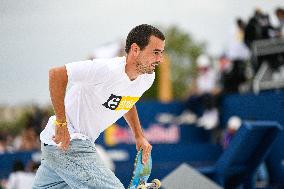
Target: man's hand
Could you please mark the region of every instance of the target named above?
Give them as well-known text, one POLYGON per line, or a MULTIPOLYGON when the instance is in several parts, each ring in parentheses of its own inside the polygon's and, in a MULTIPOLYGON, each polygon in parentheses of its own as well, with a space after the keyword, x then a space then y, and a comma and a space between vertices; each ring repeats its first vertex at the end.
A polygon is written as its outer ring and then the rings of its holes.
POLYGON ((68 148, 70 143, 70 136, 67 126, 61 126, 55 125, 55 135, 53 136, 53 140, 57 145, 58 143, 59 148, 64 151, 67 151, 68 148))
POLYGON ((140 138, 136 138, 136 147, 137 151, 141 149, 142 149, 142 163, 145 164, 146 164, 147 160, 148 161, 150 153, 151 153, 152 147, 145 137, 138 137, 140 138))

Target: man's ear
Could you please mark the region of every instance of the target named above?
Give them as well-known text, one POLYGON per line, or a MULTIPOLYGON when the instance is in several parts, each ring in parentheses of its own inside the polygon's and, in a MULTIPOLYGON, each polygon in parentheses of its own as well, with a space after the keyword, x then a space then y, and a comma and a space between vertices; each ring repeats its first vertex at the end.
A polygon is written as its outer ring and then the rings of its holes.
POLYGON ((131 50, 134 56, 138 56, 138 55, 140 51, 140 47, 135 43, 134 42, 131 46, 131 50))

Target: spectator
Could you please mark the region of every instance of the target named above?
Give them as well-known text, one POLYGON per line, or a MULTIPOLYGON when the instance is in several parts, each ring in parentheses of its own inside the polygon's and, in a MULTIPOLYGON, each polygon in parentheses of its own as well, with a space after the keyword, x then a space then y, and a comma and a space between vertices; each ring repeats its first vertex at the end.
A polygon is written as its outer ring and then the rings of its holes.
POLYGON ((256 9, 254 14, 253 17, 250 18, 246 27, 245 28, 245 44, 250 48, 252 48, 252 42, 256 40, 263 39, 267 39, 273 37, 274 37, 274 29, 271 24, 270 21, 269 15, 263 13, 260 9, 256 9))
POLYGON ((39 136, 36 133, 33 127, 29 126, 27 126, 22 132, 20 136, 16 137, 15 142, 15 146, 16 150, 27 151, 32 150, 36 150, 40 148, 39 136))
MULTIPOLYGON (((206 55, 200 55, 197 59, 198 75, 196 80, 194 86, 191 91, 191 94, 186 103, 186 106, 190 113, 184 113, 181 115, 181 119, 184 117, 193 117, 191 118, 200 117, 197 121, 197 126, 203 127, 206 129, 212 129, 216 127, 218 123, 217 96, 220 91, 217 85, 217 74, 211 64, 209 57, 206 55)), ((196 120, 192 120, 193 122, 196 120)))
POLYGON ((35 176, 35 172, 25 172, 23 163, 19 161, 16 161, 13 166, 13 171, 10 175, 6 186, 7 189, 27 189, 32 188, 32 185, 34 181, 35 176))
POLYGON ((275 11, 275 13, 279 21, 279 28, 278 28, 280 32, 279 36, 283 36, 284 32, 284 9, 282 8, 277 8, 275 11))
POLYGON ((234 29, 230 34, 229 39, 229 46, 226 55, 231 61, 238 60, 248 60, 249 58, 249 50, 246 46, 244 42, 244 34, 246 25, 244 21, 240 18, 239 17, 236 21, 236 25, 234 29))
MULTIPOLYGON (((272 26, 270 22, 269 15, 265 14, 259 9, 258 8, 255 12, 254 16, 250 19, 245 29, 245 42, 247 46, 251 49, 252 53, 254 53, 253 49, 257 48, 257 46, 253 45, 255 41, 260 40, 273 38, 278 37, 279 34, 278 30, 273 27, 272 26)), ((263 62, 267 62, 270 67, 274 70, 278 69, 279 65, 281 64, 278 59, 280 58, 274 54, 269 53, 268 55, 264 55, 260 56, 257 54, 253 54, 252 62, 254 73, 257 73, 260 67, 263 62)))
POLYGON ((230 36, 228 49, 226 55, 230 62, 230 68, 225 71, 221 70, 222 76, 223 87, 223 91, 226 93, 232 93, 239 92, 240 85, 244 83, 246 80, 246 75, 245 77, 246 69, 246 62, 248 61, 250 54, 249 50, 244 43, 244 31, 246 26, 243 20, 239 18, 236 21, 236 27, 234 31, 232 32, 230 36))
POLYGON ((232 116, 228 121, 226 130, 225 131, 223 137, 222 145, 224 149, 226 149, 231 141, 233 137, 239 128, 240 128, 241 124, 241 120, 240 118, 236 116, 232 116))

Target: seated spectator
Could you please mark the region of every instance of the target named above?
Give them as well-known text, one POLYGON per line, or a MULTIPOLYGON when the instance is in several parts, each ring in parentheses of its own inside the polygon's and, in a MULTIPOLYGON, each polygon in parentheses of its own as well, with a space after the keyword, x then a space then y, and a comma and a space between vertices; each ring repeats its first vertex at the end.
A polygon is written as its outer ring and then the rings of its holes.
POLYGON ((19 161, 16 161, 13 166, 13 171, 10 175, 7 183, 6 186, 7 189, 27 189, 32 188, 32 185, 34 181, 35 176, 35 172, 25 172, 23 163, 19 161))
POLYGON ((40 148, 40 144, 39 137, 36 133, 33 127, 27 126, 29 127, 24 128, 24 129, 21 134, 21 135, 16 138, 15 141, 16 150, 24 151, 35 150, 36 150, 40 148))
POLYGON ((240 118, 236 116, 232 116, 228 121, 226 130, 225 131, 223 135, 223 137, 222 142, 221 142, 224 149, 226 149, 231 141, 233 137, 237 131, 240 127, 242 123, 241 124, 241 120, 240 118))
POLYGON ((217 97, 220 91, 217 85, 217 74, 211 64, 209 57, 205 55, 201 55, 197 58, 198 74, 195 83, 191 89, 191 93, 186 103, 186 107, 189 112, 185 112, 180 116, 181 122, 186 119, 189 123, 191 118, 192 123, 194 123, 198 116, 197 125, 206 129, 211 129, 215 128, 218 124, 219 120, 218 121, 217 97))

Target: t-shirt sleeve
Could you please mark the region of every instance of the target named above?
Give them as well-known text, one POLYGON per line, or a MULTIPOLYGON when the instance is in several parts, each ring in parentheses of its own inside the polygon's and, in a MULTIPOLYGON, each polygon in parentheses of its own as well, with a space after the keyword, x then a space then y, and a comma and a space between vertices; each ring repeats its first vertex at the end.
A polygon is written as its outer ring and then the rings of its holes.
POLYGON ((102 82, 106 79, 107 79, 109 74, 108 69, 109 71, 107 63, 101 61, 91 60, 87 60, 85 61, 81 61, 69 63, 65 64, 65 65, 67 72, 68 78, 68 82, 75 84, 98 84, 102 82))

